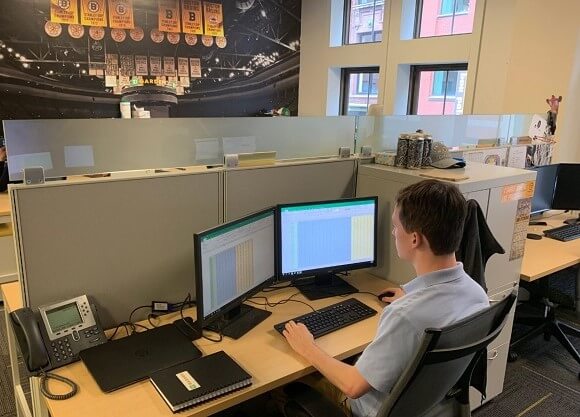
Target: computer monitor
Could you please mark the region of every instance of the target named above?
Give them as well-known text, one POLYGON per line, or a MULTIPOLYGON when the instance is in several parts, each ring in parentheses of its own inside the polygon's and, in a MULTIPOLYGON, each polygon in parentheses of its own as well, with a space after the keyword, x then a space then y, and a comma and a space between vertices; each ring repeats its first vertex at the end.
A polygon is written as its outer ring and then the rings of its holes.
POLYGON ((551 209, 562 210, 580 210, 580 164, 576 163, 560 163, 559 167, 555 191, 551 209))
POLYGON ((275 277, 275 208, 269 208, 259 212, 196 234, 194 236, 196 283, 196 296, 198 327, 218 331, 227 336, 237 338, 250 330, 272 313, 246 305, 242 303, 261 289, 274 281, 275 277))
POLYGON ((366 197, 362 198, 278 205, 278 277, 282 280, 295 280, 299 278, 310 277, 306 280, 297 280, 294 284, 309 300, 358 292, 356 288, 335 275, 338 273, 355 269, 376 266, 377 250, 377 217, 378 201, 377 197, 366 197))
POLYGON ((538 214, 551 209, 558 172, 558 164, 548 165, 535 167, 530 169, 537 173, 535 184, 534 194, 532 200, 531 214, 538 214))

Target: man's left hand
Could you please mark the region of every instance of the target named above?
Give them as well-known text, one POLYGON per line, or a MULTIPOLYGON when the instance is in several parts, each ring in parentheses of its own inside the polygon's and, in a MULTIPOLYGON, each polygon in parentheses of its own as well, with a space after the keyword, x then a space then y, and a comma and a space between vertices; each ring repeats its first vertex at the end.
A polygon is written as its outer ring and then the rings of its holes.
POLYGON ((291 321, 286 324, 283 334, 294 351, 304 357, 308 357, 308 352, 315 344, 313 335, 309 331, 305 325, 301 323, 296 323, 293 321, 291 321))

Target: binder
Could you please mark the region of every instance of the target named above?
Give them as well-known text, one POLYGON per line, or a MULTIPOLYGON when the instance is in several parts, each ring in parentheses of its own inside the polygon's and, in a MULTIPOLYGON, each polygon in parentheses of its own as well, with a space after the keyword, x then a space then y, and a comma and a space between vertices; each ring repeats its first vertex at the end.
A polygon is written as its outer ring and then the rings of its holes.
POLYGON ((224 352, 220 351, 216 353, 173 366, 154 373, 150 378, 152 383, 169 407, 174 413, 250 385, 252 381, 252 377, 224 352))

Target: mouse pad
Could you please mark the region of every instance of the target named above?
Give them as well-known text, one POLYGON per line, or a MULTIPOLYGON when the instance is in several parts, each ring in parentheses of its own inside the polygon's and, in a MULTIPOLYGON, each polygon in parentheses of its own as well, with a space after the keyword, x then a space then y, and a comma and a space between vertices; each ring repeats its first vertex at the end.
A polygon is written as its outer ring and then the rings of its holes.
POLYGON ((159 327, 116 340, 81 351, 79 356, 103 392, 109 392, 147 378, 153 373, 171 366, 201 357, 201 353, 184 334, 183 334, 172 324, 159 327))

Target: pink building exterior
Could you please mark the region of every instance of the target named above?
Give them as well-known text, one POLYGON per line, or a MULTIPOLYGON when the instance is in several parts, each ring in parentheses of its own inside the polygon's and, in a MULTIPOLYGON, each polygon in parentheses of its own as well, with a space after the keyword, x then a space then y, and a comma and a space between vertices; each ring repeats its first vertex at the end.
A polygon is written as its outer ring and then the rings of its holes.
MULTIPOLYGON (((472 32, 476 0, 423 0, 423 4, 419 37, 426 37, 452 35, 472 32), (456 13, 452 14, 455 7, 456 13)), ((457 74, 450 74, 447 85, 449 90, 445 97, 441 94, 437 94, 443 86, 437 84, 445 81, 443 71, 437 75, 431 71, 421 72, 417 110, 417 114, 462 114, 463 106, 463 96, 465 89, 466 71, 457 71, 457 74)), ((380 0, 375 3, 371 0, 352 0, 351 12, 349 24, 348 43, 352 44, 374 42, 382 41, 384 9, 384 1, 380 0)), ((351 76, 349 81, 349 114, 366 114, 367 103, 372 104, 377 102, 376 88, 366 92, 361 78, 369 75, 351 76)))

